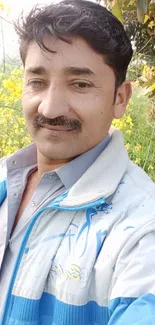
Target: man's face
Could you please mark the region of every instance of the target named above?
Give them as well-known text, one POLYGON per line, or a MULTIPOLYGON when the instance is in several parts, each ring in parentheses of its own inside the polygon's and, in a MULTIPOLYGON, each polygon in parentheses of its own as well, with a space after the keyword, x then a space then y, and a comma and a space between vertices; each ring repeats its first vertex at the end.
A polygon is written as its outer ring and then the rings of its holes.
POLYGON ((28 50, 25 64, 24 83, 22 101, 23 108, 28 130, 34 141, 40 154, 49 159, 71 159, 90 149, 99 143, 106 135, 110 127, 114 114, 114 105, 115 77, 112 69, 105 64, 102 56, 96 53, 82 38, 78 37, 71 38, 72 44, 59 40, 47 34, 44 39, 45 45, 56 53, 45 52, 34 41, 30 43, 28 50))

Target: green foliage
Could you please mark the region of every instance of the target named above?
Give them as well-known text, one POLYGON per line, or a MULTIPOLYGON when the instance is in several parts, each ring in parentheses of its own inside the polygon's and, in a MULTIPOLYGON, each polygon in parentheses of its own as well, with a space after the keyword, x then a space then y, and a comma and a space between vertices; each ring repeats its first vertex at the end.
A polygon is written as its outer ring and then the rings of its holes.
POLYGON ((118 19, 123 24, 126 31, 133 44, 134 49, 140 53, 150 54, 151 55, 155 55, 155 0, 148 1, 148 0, 104 0, 104 2, 101 0, 96 1, 106 6, 108 10, 112 11, 112 12, 118 19))
MULTIPOLYGON (((112 13, 115 14, 118 19, 119 19, 122 23, 123 17, 125 22, 127 17, 129 21, 130 20, 137 20, 142 24, 147 22, 147 20, 152 20, 150 21, 149 22, 150 26, 148 27, 155 27, 155 18, 153 14, 154 14, 155 8, 155 4, 154 0, 150 1, 146 0, 115 0, 113 1, 107 0, 104 1, 106 7, 114 12, 112 13)), ((103 1, 96 1, 101 3, 103 1)))
POLYGON ((124 134, 126 147, 129 153, 130 159, 145 170, 152 178, 155 182, 155 158, 154 160, 155 154, 155 119, 150 117, 150 111, 151 103, 149 98, 146 93, 146 89, 135 85, 133 87, 133 94, 128 106, 127 111, 123 119, 119 120, 115 120, 113 124, 118 128, 121 129, 124 134))
POLYGON ((20 101, 22 88, 22 81, 23 73, 22 68, 18 69, 15 68, 8 77, 8 72, 5 74, 1 73, 0 76, 0 117, 1 115, 0 124, 0 157, 6 156, 23 147, 30 143, 30 138, 27 133, 26 129, 20 101))
POLYGON ((124 21, 121 9, 120 2, 119 0, 116 1, 116 0, 115 1, 112 7, 112 11, 113 15, 114 15, 118 18, 121 23, 125 22, 124 21))

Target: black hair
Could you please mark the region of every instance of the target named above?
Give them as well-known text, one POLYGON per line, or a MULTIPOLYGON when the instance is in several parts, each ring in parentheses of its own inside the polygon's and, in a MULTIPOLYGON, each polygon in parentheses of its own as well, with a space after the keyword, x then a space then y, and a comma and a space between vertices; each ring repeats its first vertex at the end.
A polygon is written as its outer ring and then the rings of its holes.
POLYGON ((44 45, 43 39, 44 35, 48 33, 66 42, 71 43, 70 38, 67 39, 67 35, 82 37, 95 51, 103 56, 105 63, 113 69, 116 79, 116 88, 125 80, 127 69, 133 54, 131 43, 122 25, 114 15, 104 7, 97 3, 85 0, 64 0, 58 3, 53 3, 43 7, 35 6, 25 18, 22 14, 18 21, 15 25, 15 29, 19 37, 20 45, 20 55, 24 65, 29 43, 34 40, 38 43, 41 48, 47 51, 51 51, 44 45))

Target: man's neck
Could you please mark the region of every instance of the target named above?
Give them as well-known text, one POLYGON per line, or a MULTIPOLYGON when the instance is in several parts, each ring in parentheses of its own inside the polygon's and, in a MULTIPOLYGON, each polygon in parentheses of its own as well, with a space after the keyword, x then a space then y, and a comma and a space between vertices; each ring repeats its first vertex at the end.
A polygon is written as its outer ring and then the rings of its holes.
POLYGON ((66 164, 72 160, 73 159, 59 160, 50 159, 48 158, 43 156, 41 153, 37 152, 37 157, 38 173, 38 179, 40 179, 44 173, 57 170, 58 169, 66 164))

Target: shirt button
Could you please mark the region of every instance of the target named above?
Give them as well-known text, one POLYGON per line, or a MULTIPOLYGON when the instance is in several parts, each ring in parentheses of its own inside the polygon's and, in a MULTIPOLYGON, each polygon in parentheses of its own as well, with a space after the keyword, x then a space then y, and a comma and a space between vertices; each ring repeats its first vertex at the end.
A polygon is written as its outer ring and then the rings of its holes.
POLYGON ((18 194, 17 193, 13 193, 13 197, 16 198, 18 197, 18 194))
POLYGON ((13 159, 11 163, 13 167, 14 166, 16 165, 16 161, 14 160, 13 159))
POLYGON ((34 201, 32 201, 32 206, 35 207, 36 206, 36 202, 34 201))

